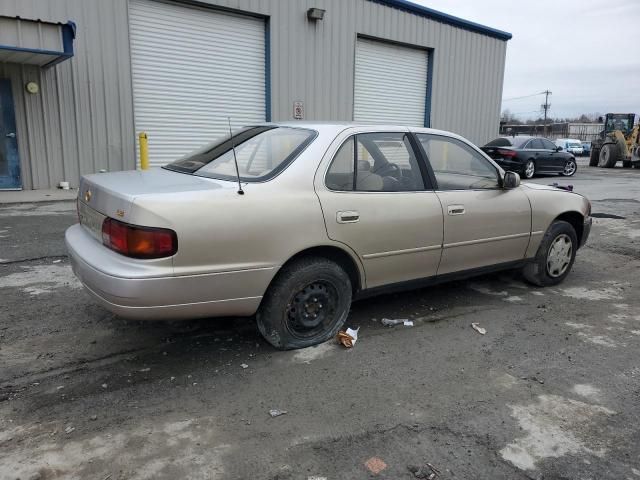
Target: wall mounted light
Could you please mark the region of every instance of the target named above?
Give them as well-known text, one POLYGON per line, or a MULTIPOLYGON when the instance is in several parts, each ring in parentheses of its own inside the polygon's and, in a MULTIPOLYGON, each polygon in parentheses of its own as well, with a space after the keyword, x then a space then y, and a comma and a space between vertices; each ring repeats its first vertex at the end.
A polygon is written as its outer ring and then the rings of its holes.
POLYGON ((25 87, 26 91, 31 94, 37 94, 39 91, 39 87, 38 83, 31 81, 25 85, 25 87))
POLYGON ((325 13, 325 9, 315 8, 309 8, 307 11, 307 17, 309 21, 313 21, 313 22, 324 19, 323 18, 325 13))

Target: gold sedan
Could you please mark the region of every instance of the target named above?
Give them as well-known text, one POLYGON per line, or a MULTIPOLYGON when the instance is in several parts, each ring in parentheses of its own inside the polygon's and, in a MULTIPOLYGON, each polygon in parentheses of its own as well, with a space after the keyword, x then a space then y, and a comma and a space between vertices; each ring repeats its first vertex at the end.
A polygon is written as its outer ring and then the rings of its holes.
POLYGON ((67 229, 66 241, 75 273, 98 303, 122 317, 140 319, 181 319, 228 316, 254 316, 264 337, 277 348, 288 349, 310 346, 334 337, 345 321, 353 298, 399 288, 408 288, 509 268, 522 268, 526 279, 541 286, 558 284, 570 273, 577 249, 585 243, 591 227, 590 202, 580 195, 552 187, 521 183, 517 173, 505 172, 477 147, 453 133, 423 128, 329 124, 282 123, 247 127, 159 169, 86 175, 81 180, 78 202, 80 223, 67 229))

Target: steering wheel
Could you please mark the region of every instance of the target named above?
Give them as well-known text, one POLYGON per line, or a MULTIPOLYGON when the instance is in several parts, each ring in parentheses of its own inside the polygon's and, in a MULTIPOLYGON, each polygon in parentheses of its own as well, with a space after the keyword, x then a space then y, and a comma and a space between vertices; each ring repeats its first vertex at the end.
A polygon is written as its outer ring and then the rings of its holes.
POLYGON ((390 176, 395 178, 399 180, 402 179, 402 170, 398 165, 394 163, 388 162, 375 171, 375 173, 381 176, 390 176))

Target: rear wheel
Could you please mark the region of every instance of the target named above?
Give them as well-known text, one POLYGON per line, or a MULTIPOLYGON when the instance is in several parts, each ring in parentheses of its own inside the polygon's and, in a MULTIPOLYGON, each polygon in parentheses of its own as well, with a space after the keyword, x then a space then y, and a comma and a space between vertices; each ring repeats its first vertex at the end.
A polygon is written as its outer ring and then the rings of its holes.
POLYGON ((566 163, 564 167, 564 169, 561 175, 566 176, 572 176, 576 173, 577 169, 577 165, 575 160, 573 159, 569 159, 566 163))
POLYGON ((256 316, 259 330, 265 339, 275 347, 282 350, 302 348, 323 342, 335 336, 346 320, 352 300, 352 286, 348 275, 340 266, 329 260, 318 257, 307 257, 293 262, 282 269, 271 284, 256 316))
POLYGON ((572 225, 564 221, 554 221, 545 234, 537 252, 535 259, 524 267, 523 274, 526 280, 538 286, 549 286, 561 283, 569 273, 573 265, 578 244, 576 232, 572 225))
POLYGON ((598 166, 599 156, 600 150, 598 149, 593 148, 590 152, 589 166, 592 167, 598 166))
POLYGON ((531 159, 527 161, 523 170, 523 176, 528 179, 531 179, 535 174, 536 169, 535 162, 531 159))
POLYGON ((616 145, 612 144, 607 144, 602 147, 600 152, 598 164, 599 167, 608 168, 614 168, 618 160, 618 150, 616 145))

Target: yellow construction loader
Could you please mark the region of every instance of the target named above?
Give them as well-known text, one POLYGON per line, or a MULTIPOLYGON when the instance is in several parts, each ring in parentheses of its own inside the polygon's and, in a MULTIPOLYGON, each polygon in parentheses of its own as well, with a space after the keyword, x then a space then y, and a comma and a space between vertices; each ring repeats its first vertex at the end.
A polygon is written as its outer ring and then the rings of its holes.
POLYGON ((591 148, 589 166, 595 166, 607 168, 611 168, 615 167, 618 161, 622 161, 622 166, 628 168, 633 166, 640 169, 640 125, 634 125, 635 114, 619 114, 609 113, 605 115, 604 124, 604 130, 600 133, 600 137, 591 142, 591 148))

